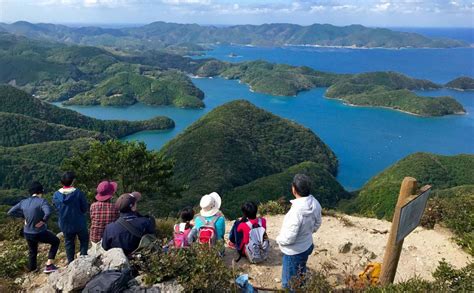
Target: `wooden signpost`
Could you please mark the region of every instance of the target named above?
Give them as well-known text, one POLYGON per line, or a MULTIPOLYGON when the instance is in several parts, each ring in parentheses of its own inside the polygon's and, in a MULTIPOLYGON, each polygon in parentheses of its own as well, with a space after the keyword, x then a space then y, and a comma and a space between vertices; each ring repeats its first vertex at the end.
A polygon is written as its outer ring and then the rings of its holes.
POLYGON ((397 203, 395 209, 390 234, 388 239, 383 261, 381 275, 379 280, 381 285, 386 285, 394 281, 401 252, 403 246, 404 238, 416 228, 419 224, 422 216, 425 209, 431 186, 427 185, 420 189, 420 194, 415 194, 417 190, 417 179, 410 177, 405 177, 402 183, 397 203))

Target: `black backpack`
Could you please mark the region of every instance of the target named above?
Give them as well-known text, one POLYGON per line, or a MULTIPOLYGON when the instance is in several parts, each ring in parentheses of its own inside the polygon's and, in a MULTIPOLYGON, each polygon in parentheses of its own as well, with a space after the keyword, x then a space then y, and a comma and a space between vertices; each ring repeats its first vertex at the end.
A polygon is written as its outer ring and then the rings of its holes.
POLYGON ((119 270, 107 270, 95 276, 92 280, 88 282, 86 286, 82 291, 82 293, 109 293, 122 292, 129 288, 128 282, 134 278, 130 269, 125 269, 121 271, 119 270))
POLYGON ((241 220, 237 219, 234 223, 230 232, 229 236, 229 240, 233 243, 234 243, 236 249, 239 255, 238 260, 237 258, 236 262, 240 261, 241 258, 243 254, 243 252, 241 248, 243 237, 242 233, 237 232, 237 228, 241 222, 241 220))

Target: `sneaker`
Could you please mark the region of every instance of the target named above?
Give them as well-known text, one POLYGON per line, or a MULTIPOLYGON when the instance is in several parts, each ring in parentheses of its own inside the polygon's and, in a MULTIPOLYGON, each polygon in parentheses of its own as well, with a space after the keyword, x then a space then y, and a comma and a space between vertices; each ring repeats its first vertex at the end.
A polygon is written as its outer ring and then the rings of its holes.
POLYGON ((58 270, 58 268, 53 264, 49 265, 47 265, 44 270, 43 272, 48 274, 58 270))

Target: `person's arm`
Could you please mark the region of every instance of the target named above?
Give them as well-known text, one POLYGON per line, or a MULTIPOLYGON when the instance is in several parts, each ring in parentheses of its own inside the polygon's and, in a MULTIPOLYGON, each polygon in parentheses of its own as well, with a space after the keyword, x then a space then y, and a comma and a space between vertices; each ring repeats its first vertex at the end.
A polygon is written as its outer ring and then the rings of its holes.
POLYGON ((59 201, 58 196, 59 196, 61 195, 57 192, 55 192, 53 196, 53 205, 58 211, 60 208, 60 204, 61 206, 60 199, 59 201))
POLYGON ((43 222, 47 222, 51 215, 52 211, 51 207, 47 201, 48 200, 43 200, 41 207, 42 210, 44 214, 44 216, 42 220, 43 222))
POLYGON ((88 210, 88 205, 87 200, 85 195, 81 190, 80 203, 80 209, 83 214, 85 214, 88 210))
POLYGON ((290 214, 285 217, 283 224, 281 228, 280 233, 276 239, 277 243, 284 246, 293 244, 296 240, 299 230, 301 222, 301 217, 295 214, 290 214))
POLYGON ((146 228, 145 230, 145 234, 155 234, 156 230, 155 225, 156 227, 156 223, 154 218, 150 216, 149 218, 148 216, 149 222, 149 223, 146 228))
POLYGON ((108 232, 107 226, 103 233, 101 244, 103 249, 107 251, 108 250, 110 249, 109 239, 108 232))
POLYGON ((7 212, 7 215, 13 217, 23 218, 24 216, 23 212, 21 208, 21 201, 14 206, 7 212))
POLYGON ((322 223, 322 217, 321 208, 319 208, 316 213, 315 228, 314 226, 313 233, 317 232, 320 227, 322 223))
POLYGON ((216 228, 217 236, 218 239, 222 239, 224 238, 225 230, 225 220, 223 216, 221 217, 219 217, 215 224, 216 228))

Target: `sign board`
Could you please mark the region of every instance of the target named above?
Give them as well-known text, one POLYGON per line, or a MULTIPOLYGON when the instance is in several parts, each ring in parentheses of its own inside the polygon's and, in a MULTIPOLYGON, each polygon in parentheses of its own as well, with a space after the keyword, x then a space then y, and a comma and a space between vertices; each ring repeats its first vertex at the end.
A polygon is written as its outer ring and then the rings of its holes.
POLYGON ((415 229, 419 224, 425 209, 427 202, 431 189, 427 189, 415 198, 407 203, 401 208, 400 215, 400 220, 397 233, 396 240, 396 244, 403 239, 415 229))

